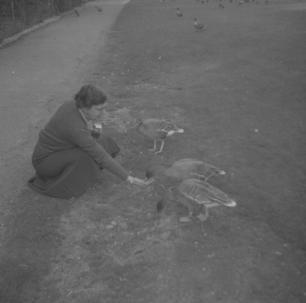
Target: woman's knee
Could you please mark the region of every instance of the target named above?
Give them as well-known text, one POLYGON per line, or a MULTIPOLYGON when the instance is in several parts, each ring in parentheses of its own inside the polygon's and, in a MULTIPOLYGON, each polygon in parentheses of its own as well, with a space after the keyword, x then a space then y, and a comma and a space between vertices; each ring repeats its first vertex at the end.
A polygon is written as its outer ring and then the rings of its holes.
POLYGON ((34 167, 38 175, 42 177, 54 177, 59 175, 68 167, 69 167, 81 164, 83 165, 86 163, 91 163, 94 161, 88 154, 83 151, 79 149, 74 149, 72 150, 57 152, 52 154, 40 163, 34 167))

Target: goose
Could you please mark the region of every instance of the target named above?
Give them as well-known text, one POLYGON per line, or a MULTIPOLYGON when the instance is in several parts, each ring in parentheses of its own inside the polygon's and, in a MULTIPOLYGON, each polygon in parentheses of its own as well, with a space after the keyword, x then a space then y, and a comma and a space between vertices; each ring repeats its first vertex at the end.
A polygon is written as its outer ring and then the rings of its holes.
POLYGON ((141 134, 150 139, 153 140, 154 144, 152 151, 156 153, 161 153, 163 150, 165 143, 166 138, 173 135, 177 133, 184 133, 184 129, 180 128, 179 129, 176 125, 169 121, 161 119, 153 118, 147 118, 149 119, 139 120, 137 127, 137 129, 141 134), (160 147, 158 151, 157 150, 157 143, 160 142, 160 147))
POLYGON ((99 6, 96 5, 94 6, 97 11, 99 12, 103 12, 103 8, 102 8, 99 6))
POLYGON ((206 30, 206 26, 205 26, 201 23, 199 22, 197 18, 194 18, 193 27, 194 25, 194 27, 197 31, 206 30))
POLYGON ((183 17, 183 14, 181 10, 179 9, 181 8, 176 8, 176 15, 179 17, 183 17))
POLYGON ((189 178, 194 178, 206 181, 211 177, 215 175, 224 175, 227 173, 223 170, 222 170, 215 166, 200 160, 188 158, 184 158, 176 161, 165 171, 165 175, 179 179, 183 180, 189 178))
POLYGON ((208 212, 209 208, 220 206, 230 207, 234 207, 238 204, 221 190, 215 187, 207 182, 199 180, 200 179, 190 178, 182 181, 175 189, 177 201, 183 205, 188 208, 188 217, 192 217, 194 214, 195 208, 200 208, 200 213, 197 217, 202 221, 205 221, 208 217, 208 212), (204 214, 201 212, 204 207, 204 214))
POLYGON ((77 9, 74 9, 74 12, 77 17, 80 17, 80 15, 77 9))
MULTIPOLYGON (((155 184, 159 184, 158 189, 163 188, 163 192, 162 197, 156 206, 158 214, 162 211, 166 204, 168 199, 173 196, 172 189, 176 187, 184 180, 192 178, 205 181, 205 182, 212 176, 217 175, 224 175, 227 173, 225 171, 220 169, 213 165, 204 162, 200 160, 188 158, 184 158, 176 161, 170 166, 161 165, 157 164, 149 166, 145 171, 145 175, 148 180, 153 179, 155 184)), ((169 199, 173 201, 173 198, 169 199)))
POLYGON ((146 173, 146 178, 156 178, 156 176, 162 175, 166 177, 175 179, 181 181, 185 179, 194 178, 201 180, 207 181, 211 177, 215 175, 225 175, 226 172, 213 165, 200 160, 189 158, 184 158, 178 160, 174 162, 169 166, 159 165, 155 165, 147 168, 146 173))

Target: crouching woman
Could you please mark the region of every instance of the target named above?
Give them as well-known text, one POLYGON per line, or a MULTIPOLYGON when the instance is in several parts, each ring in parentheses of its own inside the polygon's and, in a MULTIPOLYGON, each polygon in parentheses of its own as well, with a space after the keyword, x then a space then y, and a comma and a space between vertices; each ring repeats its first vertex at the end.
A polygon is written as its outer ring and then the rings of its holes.
POLYGON ((132 176, 114 159, 120 150, 117 144, 111 138, 100 133, 96 123, 100 117, 107 99, 106 95, 99 89, 91 85, 86 85, 81 88, 72 101, 69 101, 61 105, 46 125, 40 132, 38 141, 34 149, 32 157, 32 162, 36 175, 28 181, 28 185, 34 190, 38 192, 49 196, 67 199, 80 196, 90 187, 95 184, 102 168, 105 168, 122 180, 138 185, 147 185, 146 181, 132 176))

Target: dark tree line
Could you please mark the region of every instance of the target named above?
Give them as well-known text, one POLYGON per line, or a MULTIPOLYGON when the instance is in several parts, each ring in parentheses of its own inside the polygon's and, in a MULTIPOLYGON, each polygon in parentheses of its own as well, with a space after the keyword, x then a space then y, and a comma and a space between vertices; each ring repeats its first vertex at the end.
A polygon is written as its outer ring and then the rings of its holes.
POLYGON ((86 0, 0 0, 0 41, 4 38, 22 30, 30 26, 43 21, 45 19, 71 9, 74 7, 79 6, 82 2, 86 2, 86 0))

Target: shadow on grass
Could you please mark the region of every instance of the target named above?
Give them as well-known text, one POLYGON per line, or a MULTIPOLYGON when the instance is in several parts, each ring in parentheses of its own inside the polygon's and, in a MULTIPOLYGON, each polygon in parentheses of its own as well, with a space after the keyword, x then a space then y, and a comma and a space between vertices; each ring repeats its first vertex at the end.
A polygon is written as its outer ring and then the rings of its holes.
POLYGON ((2 254, 0 264, 0 270, 1 274, 0 281, 0 302, 29 302, 30 298, 34 298, 41 279, 48 272, 50 261, 55 254, 61 242, 61 237, 57 231, 60 218, 64 213, 69 212, 72 205, 72 201, 67 201, 40 196, 29 189, 24 189, 13 202, 11 214, 7 223, 6 240, 2 247, 2 254))

